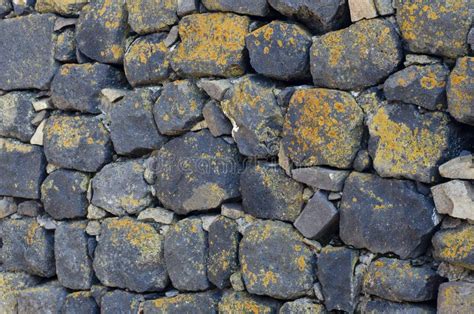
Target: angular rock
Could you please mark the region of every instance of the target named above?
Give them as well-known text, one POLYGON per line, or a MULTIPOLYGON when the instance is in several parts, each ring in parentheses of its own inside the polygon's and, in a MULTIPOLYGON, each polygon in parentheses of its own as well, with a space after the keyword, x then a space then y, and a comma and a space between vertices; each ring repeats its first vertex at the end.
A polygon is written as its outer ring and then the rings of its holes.
POLYGON ((272 22, 250 33, 246 38, 246 46, 249 52, 250 62, 256 72, 271 78, 287 81, 305 79, 310 77, 309 64, 309 53, 312 42, 310 33, 303 28, 295 24, 278 21, 272 21, 272 22))
POLYGON ((448 110, 451 115, 457 120, 463 123, 474 125, 474 57, 464 57, 458 59, 454 68, 449 77, 447 88, 448 110))
POLYGON ((0 219, 6 218, 7 217, 17 212, 17 205, 13 197, 0 197, 0 219))
POLYGON ((278 313, 281 305, 279 301, 264 297, 252 295, 245 292, 240 292, 226 291, 223 296, 218 306, 219 313, 278 313))
POLYGON ((370 19, 378 16, 375 4, 373 0, 348 0, 349 8, 350 9, 351 21, 354 22, 364 19, 370 19))
POLYGON ((322 36, 313 38, 313 43, 310 56, 311 69, 314 85, 318 86, 348 90, 361 89, 375 85, 381 82, 398 67, 403 57, 401 42, 395 29, 390 22, 380 19, 361 20, 347 28, 329 33, 322 36))
POLYGON ((449 69, 445 66, 441 64, 432 64, 434 65, 418 66, 416 65, 410 66, 390 76, 384 83, 384 94, 388 101, 399 101, 420 106, 430 110, 440 110, 446 108, 446 84, 449 73, 449 69))
POLYGON ((113 290, 115 291, 108 292, 104 294, 101 300, 101 313, 106 314, 113 314, 117 313, 124 314, 138 314, 139 312, 140 303, 144 301, 143 295, 136 294, 120 290, 113 290))
POLYGON ((76 16, 80 13, 82 8, 90 1, 86 0, 37 0, 35 7, 36 11, 43 13, 56 13, 60 15, 69 16, 76 16))
POLYGON ((230 135, 232 131, 232 126, 230 122, 227 118, 223 113, 219 103, 213 100, 211 100, 205 104, 202 111, 203 116, 207 124, 209 130, 213 136, 217 137, 223 135, 230 135))
POLYGON ((90 291, 80 291, 76 292, 67 295, 65 302, 62 309, 62 314, 72 314, 81 313, 98 314, 100 313, 100 309, 90 291))
POLYGON ((90 172, 95 172, 112 159, 112 147, 109 134, 101 122, 99 118, 91 116, 79 116, 57 115, 49 118, 46 123, 44 131, 44 148, 46 157, 49 163, 65 168, 69 168, 81 171, 90 172))
POLYGON ((158 207, 156 208, 148 208, 140 212, 137 219, 141 221, 148 222, 156 222, 162 224, 168 225, 173 223, 175 219, 175 213, 171 211, 167 210, 163 208, 158 207))
POLYGON ((136 33, 141 34, 154 33, 166 29, 176 23, 178 19, 176 12, 179 1, 175 0, 127 0, 126 2, 128 14, 128 23, 136 33))
POLYGON ((92 2, 83 8, 76 27, 76 38, 77 46, 81 53, 92 59, 102 63, 107 63, 122 64, 126 46, 125 43, 128 32, 128 27, 127 20, 128 16, 125 1, 117 0, 99 0, 92 2))
POLYGON ((141 155, 160 148, 168 139, 161 135, 156 127, 153 115, 153 105, 156 98, 151 90, 141 89, 135 91, 127 93, 121 101, 110 107, 109 114, 111 123, 110 128, 110 133, 115 152, 122 155, 141 155))
POLYGON ((380 253, 392 252, 398 255, 403 259, 416 257, 424 253, 429 243, 429 238, 440 221, 435 212, 434 205, 429 197, 418 192, 414 183, 410 181, 384 179, 375 175, 352 172, 345 183, 340 209, 340 236, 344 243, 360 248, 366 248, 373 252, 380 253))
POLYGON ((44 206, 45 211, 56 220, 86 217, 87 213, 87 208, 89 203, 87 199, 87 192, 90 179, 88 175, 80 172, 62 169, 58 169, 49 175, 42 184, 41 191, 41 200, 44 206))
POLYGON ((216 208, 224 201, 239 196, 239 178, 241 169, 240 158, 236 147, 219 138, 215 138, 206 130, 195 133, 188 133, 181 137, 171 140, 160 149, 155 156, 157 161, 154 172, 157 176, 155 187, 158 199, 168 208, 179 214, 186 214, 192 211, 216 208))
POLYGON ((178 6, 177 13, 179 17, 181 17, 195 13, 198 13, 200 9, 200 2, 196 0, 178 0, 178 6))
POLYGON ((58 286, 50 285, 52 286, 45 286, 26 289, 20 292, 18 298, 18 313, 37 313, 40 311, 44 313, 61 313, 64 304, 68 293, 66 289, 62 287, 58 286))
POLYGON ((42 204, 38 201, 32 200, 28 201, 25 201, 18 204, 17 214, 25 216, 33 217, 37 216, 43 212, 43 208, 42 204))
POLYGON ((298 166, 305 166, 326 165, 339 168, 349 168, 359 149, 363 131, 363 112, 352 96, 348 93, 341 91, 315 88, 297 90, 291 98, 283 129, 283 144, 286 155, 298 166))
POLYGON ((269 296, 280 299, 293 299, 305 295, 308 290, 312 289, 314 278, 315 257, 302 241, 303 239, 290 224, 269 220, 256 222, 246 229, 244 236, 240 244, 239 255, 243 278, 248 292, 252 294, 269 296))
POLYGON ((432 239, 433 249, 434 247, 433 255, 436 259, 469 269, 474 271, 474 226, 469 224, 464 224, 451 229, 444 229, 437 232, 432 239))
POLYGON ((474 157, 471 153, 470 155, 460 156, 452 159, 443 164, 439 168, 439 172, 442 177, 453 179, 459 179, 474 180, 474 157))
POLYGON ((217 13, 206 13, 187 16, 181 19, 179 26, 179 34, 182 41, 172 55, 171 60, 171 65, 175 71, 184 76, 198 77, 209 76, 216 76, 231 77, 240 76, 245 73, 246 64, 244 51, 245 49, 245 37, 248 33, 249 25, 250 21, 248 17, 233 14, 217 13))
POLYGON ((392 4, 392 0, 374 0, 374 3, 376 7, 378 13, 383 16, 387 15, 391 15, 395 13, 395 12, 394 8, 392 4))
POLYGON ((75 32, 72 28, 68 28, 63 31, 57 36, 54 51, 54 56, 57 61, 64 62, 70 62, 72 63, 76 61, 76 49, 75 36, 75 32))
POLYGON ((217 313, 218 304, 220 299, 220 293, 217 291, 207 291, 209 292, 196 293, 180 294, 176 296, 168 298, 162 298, 146 301, 143 304, 143 313, 146 314, 187 313, 200 314, 213 313, 217 313))
POLYGON ((156 102, 153 109, 156 124, 160 132, 167 135, 178 135, 190 130, 194 124, 202 119, 202 109, 207 100, 207 96, 196 85, 193 81, 187 80, 180 80, 164 84, 162 93, 156 102))
POLYGON ((221 209, 221 215, 235 220, 241 218, 243 218, 245 215, 241 204, 237 203, 225 203, 227 204, 222 204, 221 209))
POLYGON ((56 108, 63 110, 68 110, 79 111, 87 113, 100 113, 100 108, 101 102, 100 98, 102 89, 107 88, 119 88, 125 85, 125 79, 121 71, 109 65, 97 63, 87 63, 83 64, 68 64, 62 65, 55 77, 51 85, 52 97, 53 102, 56 108))
POLYGON ((437 211, 441 214, 447 214, 452 217, 464 219, 474 220, 474 188, 472 184, 466 181, 457 180, 453 180, 433 187, 432 186, 431 190, 437 211))
POLYGON ((248 165, 241 175, 240 182, 242 197, 243 208, 246 213, 258 218, 271 219, 275 219, 293 222, 297 218, 301 211, 303 204, 303 185, 295 181, 286 175, 283 169, 273 164, 261 162, 254 165, 248 165))
POLYGON ((315 302, 311 299, 301 298, 303 299, 298 299, 290 302, 286 302, 280 309, 279 314, 285 314, 302 313, 323 314, 327 313, 324 306, 315 302))
POLYGON ((436 308, 425 304, 409 303, 404 303, 392 302, 381 299, 375 299, 373 300, 368 300, 368 302, 365 302, 360 305, 362 313, 373 314, 387 313, 385 314, 393 313, 400 313, 423 314, 437 314, 436 308))
POLYGON ((317 189, 336 192, 342 191, 344 183, 350 172, 343 170, 336 170, 328 168, 318 167, 313 167, 309 168, 301 168, 293 169, 291 172, 293 179, 297 181, 305 184, 317 189))
POLYGON ((0 18, 2 18, 7 15, 12 9, 13 8, 10 0, 0 0, 0 18))
POLYGON ((31 123, 35 115, 35 111, 32 104, 35 98, 35 94, 26 92, 11 92, 0 97, 0 136, 14 138, 24 142, 29 142, 35 131, 35 126, 31 123))
POLYGON ((363 289, 366 294, 374 295, 385 299, 397 302, 420 302, 432 300, 436 297, 438 286, 442 282, 442 278, 436 274, 436 271, 432 269, 430 265, 426 265, 419 267, 412 266, 410 262, 391 258, 381 258, 371 263, 364 278, 363 289))
POLYGON ((2 20, 0 22, 0 54, 2 57, 2 71, 0 71, 0 90, 27 89, 47 89, 52 78, 56 71, 58 65, 54 59, 54 38, 53 29, 56 18, 50 14, 41 14, 2 20))
POLYGON ((283 123, 283 113, 277 102, 273 92, 275 84, 265 78, 253 75, 249 75, 242 78, 237 82, 221 104, 224 114, 231 120, 234 127, 232 131, 233 137, 237 143, 240 153, 247 156, 262 158, 277 155, 279 147, 279 138, 283 123))
POLYGON ((471 311, 474 306, 474 284, 465 282, 447 282, 449 283, 444 283, 440 286, 437 303, 437 307, 438 313, 442 314, 453 313, 467 313, 471 311))
POLYGON ((234 12, 242 15, 265 16, 269 14, 270 10, 266 0, 239 0, 235 1, 231 0, 202 0, 202 4, 206 7, 207 10, 212 11, 234 12))
POLYGON ((221 79, 215 80, 207 79, 203 78, 205 79, 201 79, 197 82, 197 86, 203 90, 213 99, 218 101, 222 101, 227 91, 231 88, 232 88, 232 84, 229 79, 221 79))
POLYGON ((101 234, 96 248, 93 263, 94 270, 97 277, 103 284, 109 287, 125 288, 136 292, 153 291, 160 291, 164 289, 169 282, 167 272, 165 268, 163 252, 163 238, 152 226, 145 223, 137 222, 130 218, 125 218, 119 219, 112 218, 103 221, 101 234))
POLYGON ((418 53, 422 53, 438 55, 453 58, 460 57, 468 53, 468 45, 466 39, 473 19, 472 15, 473 5, 472 1, 468 0, 459 0, 454 3, 449 0, 443 0, 426 3, 421 0, 409 0, 397 3, 397 20, 402 36, 410 51, 418 53))
POLYGON ((45 175, 46 161, 43 153, 43 149, 37 146, 25 144, 14 140, 0 138, 0 195, 32 199, 40 199, 40 187, 45 175))
POLYGON ((200 219, 187 218, 180 221, 174 225, 165 235, 164 248, 164 255, 167 268, 173 287, 182 291, 200 291, 208 289, 210 286, 207 276, 207 268, 208 250, 207 235, 202 227, 202 223, 200 219))

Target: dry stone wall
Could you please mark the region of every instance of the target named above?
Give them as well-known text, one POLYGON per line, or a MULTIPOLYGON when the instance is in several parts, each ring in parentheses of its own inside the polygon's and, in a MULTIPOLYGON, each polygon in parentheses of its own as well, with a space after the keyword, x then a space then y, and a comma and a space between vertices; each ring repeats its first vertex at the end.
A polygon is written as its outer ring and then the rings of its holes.
POLYGON ((474 164, 472 156, 474 128, 474 1, 463 0, 0 0, 0 313, 331 313, 472 313, 474 309, 474 164))

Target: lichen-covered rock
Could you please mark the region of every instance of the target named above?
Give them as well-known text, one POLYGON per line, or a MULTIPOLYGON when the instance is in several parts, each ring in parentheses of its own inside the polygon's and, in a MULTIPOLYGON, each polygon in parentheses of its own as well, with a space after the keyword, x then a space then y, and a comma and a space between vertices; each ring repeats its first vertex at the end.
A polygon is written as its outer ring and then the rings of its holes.
POLYGON ((235 292, 230 290, 225 292, 218 306, 219 313, 278 313, 281 303, 276 300, 264 297, 252 295, 245 292, 235 292))
POLYGON ((164 248, 164 255, 167 268, 171 281, 174 287, 182 291, 200 291, 208 289, 210 286, 207 276, 208 245, 206 232, 202 229, 202 223, 200 219, 188 218, 180 221, 174 225, 165 235, 164 248))
POLYGON ((281 222, 268 220, 254 223, 245 230, 244 236, 240 244, 239 255, 243 278, 248 292, 252 294, 269 296, 280 299, 293 299, 305 295, 308 290, 312 289, 314 278, 315 255, 304 245, 302 238, 291 225, 281 222))
POLYGON ((121 0, 98 0, 90 3, 83 8, 76 27, 76 37, 77 45, 81 53, 92 59, 102 63, 122 64, 126 47, 125 43, 128 32, 127 18, 128 18, 125 1, 121 0))
POLYGON ((463 144, 458 129, 452 122, 448 115, 441 112, 432 112, 420 114, 414 105, 394 105, 379 106, 368 120, 368 124, 370 135, 369 150, 373 160, 373 165, 378 174, 383 177, 405 178, 427 183, 435 182, 438 178, 438 166, 447 160, 456 156, 461 152, 463 144))
POLYGON ((106 314, 114 314, 118 313, 123 314, 139 314, 140 303, 144 301, 144 299, 142 295, 132 293, 120 290, 115 290, 106 293, 102 296, 101 303, 101 313, 106 314))
POLYGON ((86 63, 84 64, 68 64, 62 65, 58 72, 55 76, 51 84, 52 98, 55 107, 62 110, 70 110, 79 111, 87 113, 100 113, 100 98, 102 89, 107 88, 119 88, 125 86, 125 79, 123 73, 119 70, 109 65, 97 63, 86 63))
POLYGON ((63 169, 59 169, 50 174, 43 183, 41 189, 41 198, 45 211, 55 219, 66 219, 86 217, 88 204, 87 196, 87 192, 89 184, 89 176, 80 172, 63 169))
POLYGON ((456 64, 449 77, 447 89, 448 107, 449 113, 458 121, 472 125, 474 125, 474 57, 464 57, 457 60, 456 64))
POLYGON ((37 0, 35 7, 36 11, 43 13, 55 13, 66 16, 76 16, 80 13, 82 8, 90 1, 88 0, 37 0))
POLYGON ((410 302, 421 302, 431 300, 435 298, 438 287, 442 280, 440 276, 432 269, 430 265, 425 265, 418 267, 412 266, 410 262, 391 258, 381 258, 371 263, 364 278, 363 287, 365 293, 383 298, 389 300, 397 302, 409 301, 410 302))
POLYGON ((93 262, 93 267, 96 275, 101 282, 106 286, 124 288, 137 292, 152 291, 161 291, 166 287, 169 281, 164 262, 163 249, 163 237, 150 225, 145 223, 137 222, 130 218, 122 218, 120 219, 112 218, 105 220, 102 224, 101 234, 95 252, 95 256, 93 262))
POLYGON ((210 100, 212 101, 207 102, 203 108, 202 113, 207 125, 209 130, 213 136, 217 137, 223 135, 230 135, 232 130, 232 126, 230 122, 224 114, 220 105, 214 100, 210 100))
POLYGON ((407 44, 409 50, 413 52, 439 55, 451 58, 459 57, 468 54, 468 49, 467 38, 473 19, 472 11, 474 8, 473 2, 469 0, 459 0, 455 1, 447 0, 432 1, 416 0, 408 0, 406 1, 397 1, 397 19, 403 39, 407 44))
POLYGON ((0 97, 0 136, 14 138, 24 142, 29 142, 35 131, 35 126, 31 123, 36 113, 33 107, 32 103, 35 99, 35 94, 27 92, 11 92, 0 97))
POLYGON ((384 94, 388 101, 399 101, 420 106, 430 110, 440 110, 446 107, 446 84, 449 73, 449 69, 445 66, 441 64, 435 64, 426 66, 412 65, 390 76, 384 83, 384 94))
POLYGON ((114 104, 109 110, 111 124, 109 129, 115 152, 122 155, 141 155, 160 148, 168 139, 159 133, 154 121, 153 112, 153 105, 156 97, 151 90, 144 89, 140 89, 127 93, 123 99, 119 102, 114 104))
POLYGON ((64 62, 71 62, 71 63, 76 61, 76 51, 75 32, 73 28, 67 28, 56 37, 56 41, 54 51, 54 57, 57 61, 64 62))
POLYGON ((437 185, 431 188, 431 190, 437 211, 441 214, 446 214, 456 218, 474 220, 474 187, 469 181, 452 180, 445 183, 437 185))
POLYGON ((154 171, 157 177, 155 187, 158 199, 168 208, 179 214, 186 214, 192 211, 216 208, 225 200, 234 198, 239 196, 239 178, 241 167, 239 155, 236 147, 219 138, 214 138, 206 129, 196 133, 188 133, 181 137, 171 140, 160 149, 155 156, 157 161, 154 171))
POLYGON ((471 312, 474 307, 474 284, 466 282, 450 282, 441 284, 439 290, 437 303, 438 307, 437 309, 439 314, 460 313, 467 313, 471 312))
POLYGON ((432 239, 433 248, 434 248, 433 254, 435 258, 449 263, 455 265, 467 268, 467 269, 474 270, 474 226, 469 224, 464 224, 452 229, 444 229, 437 232, 432 239))
POLYGON ((176 23, 178 18, 176 13, 179 0, 127 0, 126 2, 128 14, 128 23, 136 33, 141 34, 154 33, 163 30, 176 23))
POLYGON ((384 179, 372 174, 366 174, 354 172, 348 178, 345 183, 340 209, 340 236, 344 243, 360 248, 366 248, 373 252, 380 253, 392 252, 398 255, 403 259, 416 257, 424 253, 429 243, 430 236, 440 221, 436 215, 434 206, 431 198, 418 192, 414 183, 406 180, 396 180, 384 179))
POLYGON ((359 255, 358 251, 342 247, 337 247, 327 246, 322 249, 318 259, 318 278, 321 284, 324 297, 324 304, 328 310, 339 310, 351 313, 356 307, 361 286, 359 278, 353 274, 359 255))
POLYGON ((270 12, 269 7, 266 0, 202 0, 202 4, 210 11, 214 11, 233 12, 244 15, 265 16, 270 12))
POLYGON ((54 285, 47 285, 26 289, 21 291, 18 296, 18 313, 24 313, 28 314, 37 313, 61 313, 64 304, 68 293, 66 289, 60 286, 54 285))
POLYGON ((137 38, 125 53, 124 64, 125 73, 129 82, 132 86, 136 86, 158 84, 168 79, 171 72, 171 68, 169 62, 169 51, 164 41, 167 37, 167 33, 157 33, 137 38))
POLYGON ((187 313, 200 314, 217 313, 218 305, 221 296, 218 291, 207 291, 209 292, 196 293, 180 294, 176 296, 168 298, 160 298, 153 300, 145 301, 143 304, 143 314, 156 314, 179 313, 187 313))
POLYGON ((246 46, 249 52, 250 62, 256 72, 271 78, 287 81, 294 80, 305 79, 310 77, 309 64, 309 52, 311 44, 311 34, 303 28, 295 24, 278 21, 272 21, 272 22, 252 32, 246 38, 246 46))
POLYGON ((349 9, 346 0, 324 0, 320 1, 302 0, 268 0, 268 3, 277 11, 285 16, 301 21, 303 23, 314 32, 319 34, 338 29, 343 27, 349 23, 349 9))
POLYGON ((244 212, 259 218, 270 219, 275 219, 293 222, 297 218, 301 211, 303 204, 303 190, 304 186, 286 175, 283 169, 277 165, 261 162, 254 165, 248 165, 241 175, 240 182, 244 212))
POLYGON ((245 37, 248 33, 249 25, 250 21, 248 17, 224 13, 207 13, 186 16, 182 18, 179 24, 179 34, 182 41, 172 55, 171 62, 173 69, 180 74, 186 76, 198 77, 207 76, 217 76, 230 77, 239 76, 245 73, 246 66, 245 57, 245 37))
POLYGON ((6 220, 1 223, 0 228, 0 236, 2 243, 2 247, 0 251, 0 259, 3 263, 3 267, 8 271, 24 271, 37 276, 46 277, 51 277, 55 275, 54 248, 54 243, 53 235, 42 227, 32 218, 26 218, 19 220, 6 220))
POLYGON ((362 302, 360 306, 361 313, 372 314, 379 314, 383 313, 387 314, 396 313, 425 314, 436 314, 437 312, 435 307, 421 303, 405 303, 393 302, 381 299, 375 299, 373 300, 367 300, 367 302, 362 302))
POLYGON ((53 31, 56 18, 50 14, 41 14, 2 20, 0 20, 0 54, 2 57, 2 69, 0 72, 0 89, 4 90, 25 89, 47 89, 52 78, 56 71, 58 65, 54 59, 54 45, 55 43, 53 31))
POLYGON ((298 166, 305 166, 326 165, 339 168, 349 168, 359 149, 363 131, 363 112, 352 96, 348 93, 340 91, 316 88, 297 90, 291 98, 284 125, 282 142, 287 156, 298 166))
POLYGON ((100 313, 100 309, 93 296, 91 292, 87 291, 79 291, 68 294, 62 308, 62 314, 74 314, 79 313, 98 314, 100 313))
POLYGON ((144 178, 144 172, 145 168, 142 160, 130 160, 128 161, 111 163, 105 166, 92 180, 93 196, 91 202, 92 204, 105 210, 115 215, 120 216, 128 214, 136 214, 150 205, 152 201, 151 191, 144 178))
POLYGON ((394 27, 389 21, 378 19, 360 21, 345 29, 335 31, 313 39, 310 57, 311 69, 314 85, 347 90, 359 89, 378 84, 396 69, 401 62, 403 57, 400 40, 394 27))
POLYGON ((109 134, 103 125, 99 118, 91 116, 78 116, 56 115, 48 118, 44 130, 44 149, 46 157, 49 163, 65 168, 69 168, 87 172, 94 172, 100 169, 103 165, 111 160, 112 156, 112 147, 109 134))
POLYGON ((43 149, 37 146, 24 144, 15 140, 0 138, 0 195, 10 196, 31 199, 40 199, 40 187, 45 175, 46 161, 43 153, 43 149))
POLYGON ((290 302, 286 302, 280 309, 279 314, 291 314, 295 313, 308 314, 326 314, 327 312, 324 306, 315 302, 314 300, 305 298, 301 298, 303 299, 298 299, 290 302))
POLYGON ((232 133, 241 154, 261 158, 277 155, 279 146, 279 138, 283 123, 283 113, 277 102, 273 91, 275 84, 265 78, 253 75, 249 75, 240 79, 228 93, 225 100, 221 104, 224 114, 231 120, 234 127, 232 133))
POLYGON ((33 287, 37 285, 40 281, 39 277, 32 276, 26 273, 20 272, 8 272, 2 271, 0 274, 0 280, 1 284, 0 289, 0 308, 4 314, 17 314, 17 300, 18 294, 22 289, 33 287))
POLYGON ((194 124, 202 119, 202 109, 207 100, 207 95, 199 89, 193 81, 187 80, 179 80, 164 84, 162 93, 156 102, 153 109, 156 124, 160 132, 167 135, 178 135, 190 130, 194 124))

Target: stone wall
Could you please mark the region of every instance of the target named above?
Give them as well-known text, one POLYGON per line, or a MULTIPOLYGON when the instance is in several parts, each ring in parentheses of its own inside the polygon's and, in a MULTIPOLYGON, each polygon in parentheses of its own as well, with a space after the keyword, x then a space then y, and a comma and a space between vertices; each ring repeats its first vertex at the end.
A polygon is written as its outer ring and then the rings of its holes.
POLYGON ((323 313, 336 311, 368 313, 472 313, 474 309, 474 169, 472 152, 474 128, 473 0, 200 0, 0 0, 0 313, 323 313))

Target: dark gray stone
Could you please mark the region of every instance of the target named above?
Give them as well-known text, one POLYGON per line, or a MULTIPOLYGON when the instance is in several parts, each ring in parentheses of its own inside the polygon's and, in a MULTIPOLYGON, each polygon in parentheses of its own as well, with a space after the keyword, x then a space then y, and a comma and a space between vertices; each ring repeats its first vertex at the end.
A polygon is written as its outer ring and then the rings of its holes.
POLYGON ((35 126, 31 123, 36 113, 32 104, 35 99, 35 94, 26 92, 11 92, 0 97, 0 136, 14 138, 28 143, 35 132, 35 126))
POLYGON ((29 201, 25 201, 18 204, 17 213, 20 215, 32 217, 36 217, 37 216, 43 212, 43 207, 41 203, 41 202, 35 200, 31 200, 29 201))
POLYGON ((357 154, 355 160, 354 158, 353 167, 354 169, 359 172, 363 172, 369 170, 372 165, 372 160, 369 153, 367 149, 361 149, 357 154))
POLYGON ((13 197, 0 197, 0 219, 6 218, 7 217, 17 212, 17 205, 13 197))
POLYGON ((303 298, 304 299, 299 299, 290 302, 286 302, 280 309, 279 314, 297 314, 295 313, 302 314, 326 314, 327 312, 325 309, 324 305, 316 303, 313 299, 309 299, 303 298))
POLYGON ((166 298, 160 298, 153 300, 145 301, 143 304, 143 314, 156 314, 179 313, 208 314, 213 314, 217 313, 218 305, 221 295, 219 291, 207 291, 209 292, 180 294, 174 297, 166 298))
POLYGON ((269 313, 274 314, 278 313, 278 311, 281 305, 279 301, 269 298, 258 296, 252 295, 246 292, 236 292, 229 290, 224 292, 224 294, 221 300, 218 305, 219 313, 269 313))
POLYGON ((67 297, 68 293, 66 289, 59 286, 51 285, 49 286, 44 286, 26 289, 20 292, 18 296, 18 313, 30 314, 39 313, 60 313, 67 297))
POLYGON ((13 8, 10 0, 0 0, 0 18, 2 18, 8 14, 13 8))
POLYGON ((57 61, 64 62, 76 62, 76 49, 75 36, 75 32, 73 28, 67 28, 59 34, 56 38, 56 42, 54 50, 54 56, 57 61))
POLYGON ((202 113, 207 125, 209 130, 213 136, 217 137, 223 135, 230 135, 232 130, 232 126, 230 122, 227 118, 223 113, 219 103, 213 100, 207 102, 203 108, 202 113))
POLYGON ((262 16, 266 16, 270 12, 269 7, 266 0, 202 0, 202 4, 206 7, 207 10, 212 11, 234 12, 240 14, 245 15, 262 16))
POLYGON ((472 125, 474 125, 474 57, 464 57, 458 59, 454 68, 449 77, 447 89, 448 107, 449 113, 458 121, 472 125))
POLYGON ((79 313, 96 314, 100 314, 100 309, 95 300, 92 296, 90 292, 86 291, 75 292, 67 295, 65 302, 62 308, 62 314, 75 314, 79 313))
POLYGON ((474 283, 464 282, 448 282, 441 285, 439 290, 437 303, 438 307, 437 306, 438 313, 467 313, 473 310, 474 304, 474 283))
POLYGON ((329 191, 338 192, 342 190, 345 181, 350 172, 349 171, 332 169, 328 168, 318 167, 312 167, 310 168, 301 168, 293 169, 291 172, 293 179, 299 182, 303 183, 312 187, 315 189, 319 189, 329 191))
POLYGON ((178 19, 176 11, 177 11, 179 1, 173 0, 126 0, 128 15, 128 23, 135 32, 139 34, 153 33, 164 30, 176 23, 178 19))
POLYGON ((432 238, 433 250, 433 256, 437 259, 454 265, 463 267, 474 271, 474 250, 472 249, 474 246, 474 226, 469 224, 462 224, 454 228, 448 229, 443 229, 437 232, 432 238))
POLYGON ((113 290, 115 291, 108 292, 102 297, 101 302, 101 314, 138 314, 139 312, 140 303, 144 301, 144 299, 142 295, 132 293, 120 290, 113 290))
POLYGON ((361 305, 361 309, 362 313, 373 314, 391 314, 395 313, 412 314, 436 314, 436 308, 428 305, 423 304, 419 304, 401 303, 388 301, 381 299, 375 299, 373 300, 369 300, 361 305))

